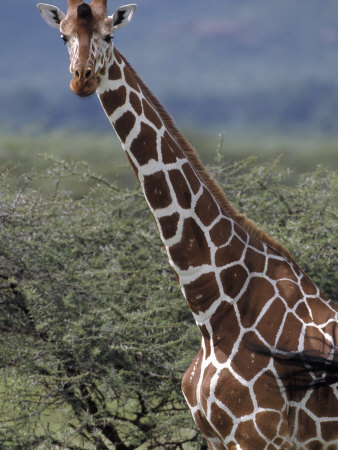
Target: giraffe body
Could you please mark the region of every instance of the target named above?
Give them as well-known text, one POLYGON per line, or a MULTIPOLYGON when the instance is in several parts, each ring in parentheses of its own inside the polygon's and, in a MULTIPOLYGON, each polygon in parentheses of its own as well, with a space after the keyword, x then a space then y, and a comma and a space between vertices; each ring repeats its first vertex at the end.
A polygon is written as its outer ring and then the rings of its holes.
POLYGON ((234 210, 204 169, 194 151, 177 129, 171 118, 125 59, 107 40, 106 35, 129 22, 135 9, 134 4, 123 7, 107 19, 105 2, 94 0, 89 6, 77 0, 72 0, 66 16, 54 7, 39 6, 48 22, 58 23, 68 42, 73 78, 71 88, 79 95, 89 95, 96 91, 108 118, 115 130, 137 176, 167 252, 168 258, 201 333, 202 339, 201 348, 183 378, 182 389, 195 422, 206 438, 210 449, 338 449, 338 381, 327 383, 326 367, 337 366, 338 306, 325 298, 284 249, 234 210), (312 365, 314 361, 322 363, 319 370, 312 365))

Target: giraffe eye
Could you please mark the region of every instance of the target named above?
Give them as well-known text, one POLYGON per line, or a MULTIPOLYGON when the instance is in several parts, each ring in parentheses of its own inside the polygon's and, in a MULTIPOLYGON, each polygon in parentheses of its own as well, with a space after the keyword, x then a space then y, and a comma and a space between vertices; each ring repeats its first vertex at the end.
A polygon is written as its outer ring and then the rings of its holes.
POLYGON ((62 35, 61 36, 62 41, 63 39, 64 44, 66 44, 68 42, 68 38, 66 36, 62 35))
POLYGON ((108 43, 110 43, 113 38, 113 37, 112 35, 109 35, 105 36, 103 40, 108 43))

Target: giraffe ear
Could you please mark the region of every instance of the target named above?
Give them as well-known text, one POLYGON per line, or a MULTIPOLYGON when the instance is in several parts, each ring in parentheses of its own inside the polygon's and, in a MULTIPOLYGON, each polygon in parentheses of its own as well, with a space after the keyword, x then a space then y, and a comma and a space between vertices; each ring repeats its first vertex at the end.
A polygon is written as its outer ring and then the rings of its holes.
POLYGON ((128 24, 131 21, 136 9, 137 5, 135 4, 130 4, 121 7, 117 9, 113 15, 108 18, 112 19, 113 31, 122 28, 128 24))
POLYGON ((60 9, 55 6, 53 6, 48 4, 38 3, 37 7, 42 17, 47 24, 53 28, 60 30, 60 24, 61 20, 65 17, 65 15, 60 9))

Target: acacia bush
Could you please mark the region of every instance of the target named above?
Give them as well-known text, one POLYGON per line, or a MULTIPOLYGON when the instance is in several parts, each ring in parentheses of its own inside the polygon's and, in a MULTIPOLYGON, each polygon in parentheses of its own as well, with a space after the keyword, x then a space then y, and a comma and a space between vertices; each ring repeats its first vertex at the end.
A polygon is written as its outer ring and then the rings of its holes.
MULTIPOLYGON (((12 190, 8 172, 1 175, 0 186, 0 447, 6 449, 149 449, 153 448, 184 449, 207 448, 193 423, 180 390, 181 378, 199 348, 199 334, 168 264, 164 250, 140 190, 122 190, 91 173, 87 166, 60 161, 52 163, 48 175, 55 185, 54 192, 45 195, 29 186, 41 175, 25 176, 19 188, 12 190), (64 187, 64 180, 91 185, 89 192, 85 197, 75 200, 64 187)), ((337 274, 334 265, 334 252, 337 241, 335 225, 334 196, 337 191, 337 174, 320 168, 290 184, 290 173, 279 169, 278 162, 261 164, 248 160, 228 166, 219 155, 211 170, 235 205, 287 246, 300 264, 328 295, 333 297, 337 274)))

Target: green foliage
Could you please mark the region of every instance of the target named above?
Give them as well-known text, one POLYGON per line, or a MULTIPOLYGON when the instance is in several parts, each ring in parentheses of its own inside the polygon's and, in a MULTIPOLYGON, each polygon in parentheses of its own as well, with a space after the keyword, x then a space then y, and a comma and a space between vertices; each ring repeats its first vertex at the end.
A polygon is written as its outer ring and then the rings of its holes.
MULTIPOLYGON (((0 447, 6 449, 35 448, 98 449, 203 448, 203 442, 191 419, 180 390, 181 379, 199 347, 198 331, 168 265, 166 257, 143 197, 139 190, 122 190, 95 175, 87 165, 50 161, 49 177, 55 189, 47 194, 32 188, 32 177, 24 177, 20 186, 13 189, 7 172, 1 176, 0 185, 0 447), (89 193, 77 200, 64 188, 70 177, 74 183, 84 184, 83 192, 89 193)), ((211 169, 234 204, 288 247, 300 264, 328 295, 333 296, 338 274, 334 267, 334 251, 337 243, 336 218, 334 196, 337 191, 337 174, 321 168, 290 183, 293 174, 279 168, 279 161, 262 165, 249 159, 227 166, 220 154, 211 169)))
MULTIPOLYGON (((1 178, 1 198, 0 275, 1 279, 0 324, 1 365, 4 375, 1 403, 0 441, 3 448, 19 445, 23 448, 33 448, 40 443, 46 446, 59 445, 63 448, 83 448, 83 441, 88 448, 110 448, 108 442, 120 448, 135 448, 147 442, 147 448, 158 443, 171 449, 177 443, 198 439, 180 391, 181 378, 199 344, 199 338, 190 314, 166 261, 162 247, 140 191, 120 191, 108 183, 98 180, 87 196, 76 201, 62 189, 62 180, 79 169, 62 161, 52 170, 56 188, 53 194, 42 194, 29 188, 28 178, 16 194, 6 188, 6 175, 1 178), (58 431, 52 428, 46 416, 58 421, 61 408, 63 412, 58 431), (11 382, 12 389, 5 388, 11 382), (13 384, 15 378, 21 381, 13 384)), ((94 175, 85 170, 85 178, 92 181, 94 175)))

